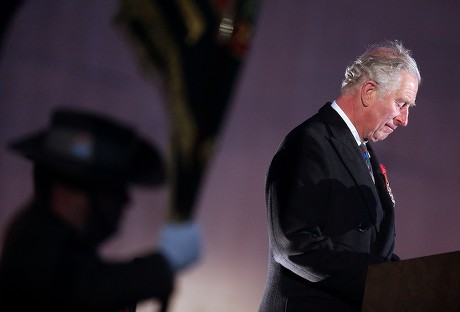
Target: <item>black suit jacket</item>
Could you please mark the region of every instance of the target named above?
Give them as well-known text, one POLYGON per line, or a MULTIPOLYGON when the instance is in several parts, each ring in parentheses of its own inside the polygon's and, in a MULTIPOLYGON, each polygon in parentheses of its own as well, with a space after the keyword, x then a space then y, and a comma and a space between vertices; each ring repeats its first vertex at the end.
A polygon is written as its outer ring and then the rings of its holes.
POLYGON ((361 153, 353 136, 345 123, 328 102, 318 113, 292 130, 281 144, 270 165, 266 179, 266 199, 269 233, 269 272, 264 296, 260 308, 260 312, 275 311, 360 311, 368 265, 392 260, 394 243, 394 215, 393 206, 379 164, 370 144, 368 144, 375 178, 374 184, 361 153))

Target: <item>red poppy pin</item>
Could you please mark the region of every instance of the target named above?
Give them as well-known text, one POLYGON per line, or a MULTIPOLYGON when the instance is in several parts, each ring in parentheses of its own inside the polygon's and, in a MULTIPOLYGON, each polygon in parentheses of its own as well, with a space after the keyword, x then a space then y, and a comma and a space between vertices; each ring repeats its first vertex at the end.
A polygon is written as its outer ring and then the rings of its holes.
POLYGON ((384 177, 385 182, 386 186, 388 192, 390 197, 393 204, 393 208, 395 205, 395 200, 392 192, 390 186, 389 181, 387 175, 387 171, 384 165, 382 164, 380 164, 381 171, 384 177))

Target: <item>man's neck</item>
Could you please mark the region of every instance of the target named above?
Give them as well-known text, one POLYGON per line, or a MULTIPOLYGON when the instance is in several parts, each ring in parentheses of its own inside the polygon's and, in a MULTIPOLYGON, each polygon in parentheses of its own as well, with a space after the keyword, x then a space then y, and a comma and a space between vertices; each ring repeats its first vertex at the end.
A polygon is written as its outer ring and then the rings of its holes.
POLYGON ((337 112, 341 117, 347 125, 350 131, 354 137, 358 145, 362 142, 362 140, 357 130, 355 125, 351 119, 350 120, 350 116, 335 100, 332 104, 332 108, 337 111, 337 112))

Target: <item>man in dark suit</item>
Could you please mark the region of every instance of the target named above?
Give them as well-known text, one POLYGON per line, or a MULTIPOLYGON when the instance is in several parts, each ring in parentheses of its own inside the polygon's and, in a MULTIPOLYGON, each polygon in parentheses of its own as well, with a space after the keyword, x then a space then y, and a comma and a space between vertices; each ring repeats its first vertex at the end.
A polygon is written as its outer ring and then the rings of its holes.
POLYGON ((415 105, 416 96, 421 79, 417 65, 408 50, 398 41, 387 41, 372 46, 346 69, 340 96, 332 103, 327 103, 313 116, 292 130, 283 141, 273 159, 268 172, 266 182, 266 202, 268 213, 269 239, 269 270, 265 292, 259 312, 304 311, 334 311, 339 312, 360 311, 363 297, 367 267, 371 264, 398 260, 393 253, 395 233, 394 224, 394 201, 384 167, 378 161, 369 142, 383 140, 399 126, 407 126, 409 108, 415 105))

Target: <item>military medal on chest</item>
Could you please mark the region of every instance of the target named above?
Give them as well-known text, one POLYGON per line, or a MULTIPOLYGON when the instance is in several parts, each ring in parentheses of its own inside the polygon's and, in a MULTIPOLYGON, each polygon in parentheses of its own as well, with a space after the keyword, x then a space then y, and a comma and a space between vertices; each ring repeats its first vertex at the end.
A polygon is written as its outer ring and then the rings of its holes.
POLYGON ((389 181, 387 176, 387 172, 385 166, 382 164, 380 164, 381 170, 384 177, 385 182, 386 186, 388 192, 390 197, 393 204, 393 208, 395 205, 395 200, 392 192, 390 186, 389 181))

